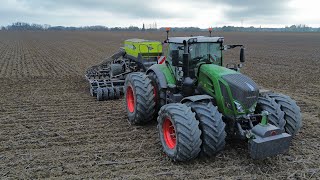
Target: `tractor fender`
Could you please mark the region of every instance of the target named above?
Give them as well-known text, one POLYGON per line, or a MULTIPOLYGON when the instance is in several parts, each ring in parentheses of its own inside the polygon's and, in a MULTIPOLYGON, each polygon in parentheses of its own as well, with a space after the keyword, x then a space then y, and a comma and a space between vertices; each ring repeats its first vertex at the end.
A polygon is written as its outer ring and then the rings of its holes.
POLYGON ((207 95, 194 95, 196 96, 191 96, 183 98, 181 101, 181 103, 190 102, 190 101, 193 102, 201 101, 206 100, 211 101, 213 98, 211 96, 207 95))
POLYGON ((154 72, 156 75, 159 81, 160 87, 161 88, 167 88, 167 81, 164 75, 160 69, 157 65, 156 63, 155 65, 153 65, 147 70, 146 74, 151 73, 149 72, 154 72))

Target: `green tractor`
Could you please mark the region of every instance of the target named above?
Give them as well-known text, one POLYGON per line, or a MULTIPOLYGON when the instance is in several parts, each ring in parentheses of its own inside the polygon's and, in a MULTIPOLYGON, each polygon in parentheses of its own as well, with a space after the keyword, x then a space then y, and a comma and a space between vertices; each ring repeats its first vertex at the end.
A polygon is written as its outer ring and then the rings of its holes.
POLYGON ((133 72, 126 77, 124 87, 125 102, 129 121, 133 124, 144 124, 157 118, 159 135, 164 152, 174 161, 186 161, 201 156, 213 156, 223 149, 226 143, 226 138, 238 138, 247 140, 250 156, 254 159, 262 159, 288 151, 292 138, 302 126, 300 109, 294 100, 285 95, 259 89, 256 83, 248 77, 240 73, 240 69, 245 60, 243 45, 223 45, 224 37, 217 37, 194 36, 190 37, 168 37, 163 46, 163 54, 165 62, 152 65, 146 72, 133 72), (224 68, 223 63, 223 51, 240 46, 240 64, 229 64, 224 68))

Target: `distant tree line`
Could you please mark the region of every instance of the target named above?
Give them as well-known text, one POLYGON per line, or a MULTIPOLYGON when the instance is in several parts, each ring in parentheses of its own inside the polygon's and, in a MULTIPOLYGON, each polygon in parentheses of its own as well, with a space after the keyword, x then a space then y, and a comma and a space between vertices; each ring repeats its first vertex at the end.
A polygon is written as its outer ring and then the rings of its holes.
MULTIPOLYGON (((51 26, 47 24, 42 25, 40 24, 32 24, 21 22, 17 22, 10 25, 4 27, 0 27, 0 30, 5 31, 165 31, 164 27, 158 29, 154 27, 146 28, 144 26, 141 28, 135 26, 123 27, 109 27, 97 25, 98 26, 91 26, 75 27, 69 26, 71 27, 61 26, 51 26)), ((306 25, 293 25, 291 26, 287 26, 283 28, 270 28, 252 27, 254 26, 248 27, 243 27, 229 26, 217 27, 213 28, 213 31, 222 32, 320 32, 320 28, 313 28, 306 25)), ((185 32, 207 31, 207 29, 202 29, 198 27, 172 27, 170 31, 185 32)))
MULTIPOLYGON (((44 25, 38 24, 32 24, 21 22, 16 22, 11 25, 0 27, 0 30, 7 31, 140 31, 142 30, 138 27, 133 26, 125 27, 114 27, 110 28, 105 26, 95 25, 97 26, 85 26, 81 27, 63 26, 52 26, 45 24, 44 25)), ((145 29, 148 30, 150 29, 145 29)))
POLYGON ((320 28, 315 28, 309 27, 305 25, 292 25, 291 27, 287 26, 284 28, 261 28, 263 27, 256 28, 252 26, 250 27, 241 27, 229 26, 225 26, 221 27, 213 28, 214 31, 233 32, 320 32, 320 28))

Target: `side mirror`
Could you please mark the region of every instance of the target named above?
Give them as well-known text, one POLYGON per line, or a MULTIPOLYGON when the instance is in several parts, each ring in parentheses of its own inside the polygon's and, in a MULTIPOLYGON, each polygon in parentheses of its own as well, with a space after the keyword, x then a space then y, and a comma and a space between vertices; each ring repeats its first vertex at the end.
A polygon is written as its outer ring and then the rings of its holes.
POLYGON ((245 61, 244 48, 242 47, 240 50, 240 62, 242 63, 246 62, 245 61))
POLYGON ((172 65, 175 66, 179 66, 179 50, 173 50, 171 51, 172 59, 172 65))

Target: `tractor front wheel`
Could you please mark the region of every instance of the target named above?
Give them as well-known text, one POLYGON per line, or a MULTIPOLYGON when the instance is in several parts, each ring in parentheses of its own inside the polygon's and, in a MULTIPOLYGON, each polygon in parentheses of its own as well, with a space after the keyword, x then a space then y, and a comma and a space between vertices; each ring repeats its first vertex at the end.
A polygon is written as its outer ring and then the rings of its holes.
POLYGON ((260 113, 263 111, 268 111, 269 115, 268 116, 268 122, 276 126, 282 130, 284 131, 285 126, 286 122, 284 118, 284 113, 281 109, 281 105, 277 104, 275 100, 267 96, 265 97, 259 97, 256 109, 256 113, 260 113))
POLYGON ((281 109, 285 114, 284 113, 284 118, 286 122, 285 129, 285 131, 291 135, 295 135, 298 132, 302 125, 302 118, 299 106, 297 106, 296 102, 288 96, 281 94, 273 93, 271 93, 266 95, 274 99, 275 99, 276 103, 278 103, 279 104, 281 109))
POLYGON ((197 157, 201 149, 200 147, 202 142, 200 138, 201 132, 198 126, 199 124, 195 117, 195 113, 192 112, 190 107, 180 103, 174 103, 165 105, 160 109, 158 119, 158 127, 160 139, 164 151, 168 156, 168 157, 175 161, 185 161, 193 159, 197 157))
POLYGON ((126 77, 125 84, 125 98, 126 106, 129 122, 133 124, 142 124, 152 120, 154 115, 155 107, 153 88, 151 81, 148 77, 148 76, 143 73, 131 73, 126 77))
POLYGON ((202 133, 201 135, 202 143, 200 155, 203 156, 211 157, 215 155, 224 148, 226 142, 225 141, 226 136, 225 127, 225 123, 223 122, 221 113, 219 112, 217 107, 215 106, 210 102, 187 102, 186 105, 190 107, 191 107, 192 111, 196 113, 196 118, 199 122, 199 126, 202 133))

